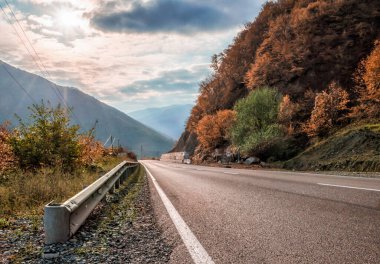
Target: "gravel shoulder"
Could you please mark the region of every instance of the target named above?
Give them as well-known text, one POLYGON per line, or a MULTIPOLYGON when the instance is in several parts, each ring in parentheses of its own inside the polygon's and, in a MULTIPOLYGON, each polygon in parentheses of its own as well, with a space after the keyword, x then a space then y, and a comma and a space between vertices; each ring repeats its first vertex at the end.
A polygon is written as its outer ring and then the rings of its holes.
POLYGON ((135 174, 131 175, 117 193, 107 196, 105 201, 98 206, 80 229, 68 242, 49 245, 44 245, 44 238, 42 216, 38 216, 19 218, 0 230, 0 263, 165 263, 169 261, 173 246, 163 236, 155 217, 151 203, 148 181, 143 170, 139 169, 135 174))

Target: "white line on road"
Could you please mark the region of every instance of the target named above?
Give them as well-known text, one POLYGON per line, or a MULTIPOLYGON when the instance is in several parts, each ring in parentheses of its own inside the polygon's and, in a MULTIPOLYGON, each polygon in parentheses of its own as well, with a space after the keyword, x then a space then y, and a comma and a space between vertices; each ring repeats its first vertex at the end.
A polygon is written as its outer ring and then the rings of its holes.
POLYGON ((349 186, 337 185, 329 184, 321 183, 317 183, 318 185, 327 186, 336 187, 345 188, 356 189, 360 190, 375 191, 380 192, 380 190, 378 189, 365 188, 357 187, 349 186))
POLYGON ((164 192, 161 188, 156 180, 147 168, 148 167, 144 166, 147 172, 150 176, 157 191, 163 202, 168 213, 179 233, 195 264, 215 264, 211 258, 198 240, 184 221, 171 202, 164 192))
POLYGON ((229 172, 224 172, 222 173, 227 174, 238 175, 241 173, 229 172))

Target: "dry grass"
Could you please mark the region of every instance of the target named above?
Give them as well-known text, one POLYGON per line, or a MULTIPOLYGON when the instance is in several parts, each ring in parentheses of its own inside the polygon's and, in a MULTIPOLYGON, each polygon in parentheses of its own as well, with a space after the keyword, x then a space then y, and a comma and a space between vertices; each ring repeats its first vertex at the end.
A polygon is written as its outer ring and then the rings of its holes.
POLYGON ((11 218, 22 215, 42 215, 44 205, 53 200, 57 202, 62 202, 75 194, 93 182, 105 173, 121 162, 121 158, 111 157, 107 157, 97 164, 97 166, 90 169, 82 170, 72 174, 63 173, 53 169, 41 169, 36 172, 27 172, 17 171, 10 175, 6 181, 0 184, 0 218, 11 218))

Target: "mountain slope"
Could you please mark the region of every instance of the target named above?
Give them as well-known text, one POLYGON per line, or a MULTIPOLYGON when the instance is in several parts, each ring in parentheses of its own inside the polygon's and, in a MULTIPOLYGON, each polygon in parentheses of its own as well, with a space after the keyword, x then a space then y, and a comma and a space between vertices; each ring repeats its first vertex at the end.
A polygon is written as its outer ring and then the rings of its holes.
POLYGON ((298 144, 304 148, 307 142, 302 134, 303 126, 310 118, 317 92, 321 93, 334 83, 348 93, 353 105, 358 96, 353 77, 361 61, 369 55, 374 46, 374 42, 380 39, 380 2, 352 0, 342 1, 314 0, 280 0, 276 1, 267 1, 263 6, 260 14, 237 35, 232 43, 224 51, 213 58, 214 74, 200 84, 200 94, 188 120, 186 130, 178 141, 178 145, 174 149, 178 151, 188 149, 193 153, 198 146, 194 145, 197 125, 202 118, 207 115, 214 115, 217 111, 225 109, 232 109, 238 99, 243 98, 250 92, 258 88, 267 86, 279 90, 283 95, 287 95, 292 102, 299 106, 292 114, 291 121, 292 128, 299 138, 298 144))
POLYGON ((192 106, 193 105, 187 104, 185 105, 175 105, 159 108, 149 108, 138 111, 128 113, 131 117, 148 126, 153 128, 158 131, 174 139, 178 139, 183 131, 186 121, 189 116, 192 106))
POLYGON ((46 102, 49 101, 52 105, 63 104, 58 94, 54 89, 58 89, 65 99, 69 107, 73 107, 74 116, 71 117, 73 123, 78 123, 78 118, 83 131, 89 130, 95 123, 98 120, 95 137, 104 143, 110 135, 120 140, 120 144, 139 154, 141 146, 143 146, 144 155, 157 155, 168 150, 172 147, 173 141, 150 128, 142 124, 116 109, 86 94, 75 88, 64 87, 56 85, 41 77, 16 68, 0 61, 0 89, 1 93, 0 102, 0 123, 9 120, 16 126, 18 122, 15 113, 24 119, 28 117, 29 113, 28 107, 35 102, 40 103, 42 99, 46 102), (6 70, 24 87, 34 100, 34 102, 12 78, 6 70))

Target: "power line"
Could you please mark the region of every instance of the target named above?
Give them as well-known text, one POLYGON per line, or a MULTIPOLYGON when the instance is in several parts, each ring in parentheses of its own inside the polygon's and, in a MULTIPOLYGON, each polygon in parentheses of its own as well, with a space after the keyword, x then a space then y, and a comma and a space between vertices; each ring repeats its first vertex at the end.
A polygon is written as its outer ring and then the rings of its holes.
MULTIPOLYGON (((11 24, 14 30, 24 46, 36 65, 38 67, 42 74, 46 73, 45 74, 51 79, 51 77, 49 73, 43 63, 42 60, 38 54, 23 28, 12 9, 7 1, 8 0, 4 0, 8 8, 11 12, 17 24, 23 33, 23 34, 25 38, 28 42, 30 46, 33 50, 39 62, 35 58, 25 42, 18 32, 18 31, 14 25, 9 18, 7 14, 1 5, 0 6, 3 12, 4 13, 9 24, 11 24), (42 64, 42 69, 41 67, 42 64)), ((48 81, 49 86, 50 86, 56 95, 59 101, 63 101, 62 102, 68 111, 70 112, 80 125, 81 125, 81 123, 76 115, 70 108, 67 104, 64 98, 64 97, 58 88, 57 85, 49 81, 49 79, 45 76, 44 76, 48 81)))
MULTIPOLYGON (((34 47, 26 33, 16 16, 12 9, 7 0, 4 0, 8 8, 11 12, 17 24, 22 31, 25 38, 28 42, 30 46, 33 50, 41 65, 45 72, 51 80, 51 77, 49 73, 46 68, 42 62, 42 60, 37 52, 34 47)), ((59 96, 63 101, 64 103, 64 98, 62 94, 58 89, 55 90, 59 93, 59 95, 57 94, 58 98, 59 96)), ((42 71, 41 67, 40 70, 42 71)), ((67 104, 66 107, 68 108, 67 104)))
POLYGON ((29 93, 17 80, 13 75, 12 73, 8 71, 8 70, 4 65, 2 62, 1 64, 6 72, 10 75, 10 76, 18 85, 28 96, 36 105, 37 103, 34 99, 29 93))

